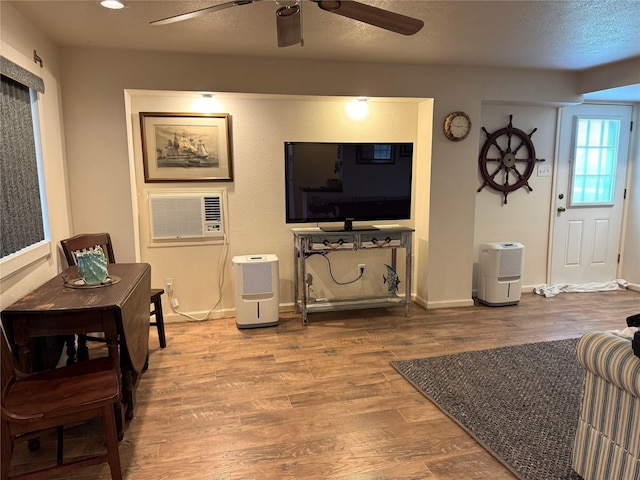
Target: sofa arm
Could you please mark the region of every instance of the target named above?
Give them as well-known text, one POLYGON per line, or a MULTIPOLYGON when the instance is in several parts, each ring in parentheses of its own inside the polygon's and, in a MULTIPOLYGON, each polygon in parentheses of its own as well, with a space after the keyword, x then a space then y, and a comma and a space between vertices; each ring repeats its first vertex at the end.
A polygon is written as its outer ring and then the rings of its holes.
POLYGON ((581 365, 589 371, 628 392, 635 397, 640 398, 640 358, 635 355, 632 349, 630 340, 611 333, 597 332, 591 332, 582 336, 577 347, 577 358, 581 365))

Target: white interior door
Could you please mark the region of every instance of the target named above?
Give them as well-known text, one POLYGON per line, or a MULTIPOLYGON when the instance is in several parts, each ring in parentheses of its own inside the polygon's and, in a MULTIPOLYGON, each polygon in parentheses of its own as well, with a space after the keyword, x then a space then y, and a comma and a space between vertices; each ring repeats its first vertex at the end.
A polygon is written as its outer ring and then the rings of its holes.
POLYGON ((551 284, 565 283, 580 284, 591 282, 606 282, 616 278, 622 221, 625 184, 628 156, 632 106, 616 105, 581 105, 561 109, 559 152, 555 198, 555 218, 552 251, 551 284))

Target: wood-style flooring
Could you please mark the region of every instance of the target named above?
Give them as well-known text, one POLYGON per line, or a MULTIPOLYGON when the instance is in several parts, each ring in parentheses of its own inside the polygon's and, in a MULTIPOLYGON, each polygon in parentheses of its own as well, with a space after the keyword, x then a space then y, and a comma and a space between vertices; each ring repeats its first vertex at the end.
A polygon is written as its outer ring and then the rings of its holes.
MULTIPOLYGON (((506 480, 516 478, 467 434, 425 398, 389 365, 392 360, 416 358, 579 336, 588 331, 625 328, 625 317, 640 312, 640 293, 628 291, 594 293, 564 293, 551 299, 524 292, 519 305, 504 307, 475 306, 466 308, 426 310, 414 305, 411 317, 404 317, 403 308, 310 314, 308 327, 302 326, 299 315, 284 312, 277 327, 238 330, 234 318, 166 324, 167 349, 159 349, 155 327, 151 331, 150 367, 138 385, 136 410, 119 448, 125 480, 329 479, 360 480, 385 479, 459 480, 464 479, 506 480)), ((66 431, 65 454, 72 456, 103 446, 99 424, 69 427, 66 431)), ((18 471, 55 458, 54 435, 43 435, 41 451, 29 453, 24 443, 16 446, 12 471, 18 471)), ((107 464, 78 471, 72 479, 110 479, 107 464)))

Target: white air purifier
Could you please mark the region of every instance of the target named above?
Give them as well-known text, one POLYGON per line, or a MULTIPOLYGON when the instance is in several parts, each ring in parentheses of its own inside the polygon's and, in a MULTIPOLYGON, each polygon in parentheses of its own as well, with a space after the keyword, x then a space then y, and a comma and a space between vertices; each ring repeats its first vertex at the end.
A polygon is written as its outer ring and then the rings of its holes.
POLYGON ((279 319, 279 268, 277 255, 272 254, 258 255, 236 256, 231 259, 235 275, 236 297, 236 323, 238 328, 252 328, 278 325, 279 319))
POLYGON ((524 247, 521 243, 507 242, 500 243, 489 243, 480 245, 478 273, 478 289, 477 298, 479 302, 491 306, 497 306, 516 305, 521 299, 521 278, 524 261, 524 247))

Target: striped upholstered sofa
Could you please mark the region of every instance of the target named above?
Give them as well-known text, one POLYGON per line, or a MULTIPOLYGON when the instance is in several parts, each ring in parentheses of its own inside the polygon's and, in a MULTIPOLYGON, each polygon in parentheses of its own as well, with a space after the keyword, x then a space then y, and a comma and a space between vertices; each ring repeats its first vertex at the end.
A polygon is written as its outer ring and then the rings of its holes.
POLYGON ((640 480, 640 358, 635 355, 631 346, 631 340, 611 333, 593 332, 584 335, 578 343, 577 356, 585 371, 584 393, 572 456, 572 468, 586 480, 640 480))

